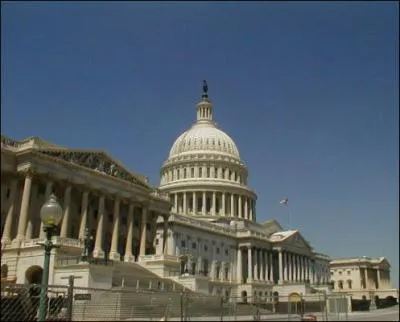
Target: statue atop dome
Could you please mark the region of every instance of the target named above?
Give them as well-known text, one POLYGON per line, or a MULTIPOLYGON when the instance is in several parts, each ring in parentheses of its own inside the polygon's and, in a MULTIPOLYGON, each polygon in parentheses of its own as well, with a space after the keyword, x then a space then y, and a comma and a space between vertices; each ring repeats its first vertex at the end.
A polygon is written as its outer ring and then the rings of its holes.
POLYGON ((208 88, 207 81, 205 80, 203 80, 203 92, 202 96, 203 100, 204 98, 208 98, 208 88))

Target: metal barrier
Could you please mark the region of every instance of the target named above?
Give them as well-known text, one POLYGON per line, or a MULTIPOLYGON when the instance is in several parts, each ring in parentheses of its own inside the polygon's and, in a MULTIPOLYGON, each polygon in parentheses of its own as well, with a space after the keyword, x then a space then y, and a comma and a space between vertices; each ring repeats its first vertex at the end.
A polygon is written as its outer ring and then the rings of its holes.
MULTIPOLYGON (((206 320, 221 321, 262 321, 271 320, 294 321, 330 321, 347 320, 352 304, 352 298, 347 293, 334 293, 330 294, 320 293, 305 295, 295 293, 285 296, 236 297, 232 296, 205 295, 188 291, 179 291, 172 289, 146 289, 130 288, 96 289, 77 287, 70 282, 70 286, 60 285, 52 285, 47 288, 48 300, 47 321, 130 321, 134 320, 149 321, 167 320, 172 321, 202 321, 206 320)), ((1 283, 1 321, 35 321, 39 304, 39 296, 42 285, 24 285, 1 283)))

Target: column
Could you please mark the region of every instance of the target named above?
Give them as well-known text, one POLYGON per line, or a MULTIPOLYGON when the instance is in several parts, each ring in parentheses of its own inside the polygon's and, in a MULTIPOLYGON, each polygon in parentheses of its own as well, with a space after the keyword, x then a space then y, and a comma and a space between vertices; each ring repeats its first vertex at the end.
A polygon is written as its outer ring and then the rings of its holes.
POLYGON ((96 231, 95 244, 93 252, 93 257, 102 258, 104 257, 104 252, 102 248, 103 238, 103 232, 104 214, 104 210, 105 198, 103 194, 99 197, 98 218, 97 227, 96 231))
POLYGON ((231 208, 230 211, 230 216, 233 217, 234 217, 234 194, 231 194, 230 197, 231 198, 230 201, 231 208))
POLYGON ((139 254, 140 256, 144 256, 145 255, 146 247, 147 235, 146 237, 147 229, 147 207, 143 205, 142 209, 141 228, 140 250, 139 254))
POLYGON ((187 195, 185 191, 183 194, 183 213, 186 214, 187 214, 187 195))
POLYGON ((251 199, 249 199, 249 203, 250 209, 249 208, 250 214, 250 218, 248 219, 253 220, 253 206, 252 208, 253 200, 251 199))
POLYGON ((310 267, 309 263, 309 259, 310 258, 306 257, 306 281, 307 279, 310 283, 310 276, 309 272, 310 274, 309 269, 310 267))
POLYGON ((214 215, 215 217, 216 213, 216 193, 215 190, 212 194, 212 215, 214 215))
POLYGON ((286 250, 285 253, 284 251, 282 255, 283 257, 283 281, 287 281, 288 279, 288 272, 287 268, 288 258, 286 250))
POLYGON ((13 178, 11 182, 10 191, 9 201, 9 205, 7 215, 5 222, 3 233, 1 241, 3 245, 11 241, 11 237, 12 225, 16 199, 15 201, 17 186, 18 182, 16 178, 13 178))
POLYGON ((32 185, 30 201, 30 208, 29 206, 27 225, 25 233, 25 239, 27 240, 32 238, 33 229, 34 221, 38 221, 41 219, 35 219, 35 214, 37 211, 37 207, 38 187, 38 183, 32 185))
POLYGON ((197 205, 196 192, 193 192, 193 214, 196 214, 197 212, 197 205))
POLYGON ((133 232, 133 215, 134 205, 130 203, 128 211, 127 230, 126 245, 124 257, 124 261, 127 262, 132 262, 134 261, 134 257, 132 253, 133 232))
POLYGON ((206 193, 204 190, 202 193, 202 214, 205 215, 206 215, 206 193))
POLYGON ((282 284, 283 282, 283 262, 282 249, 279 249, 279 254, 278 252, 279 258, 279 284, 282 284))
POLYGON ((288 281, 292 282, 292 264, 291 260, 292 258, 292 254, 288 252, 287 255, 287 263, 288 267, 287 265, 288 275, 288 281))
POLYGON ((237 281, 238 283, 242 283, 242 250, 239 245, 237 255, 237 281))
POLYGON ((365 282, 365 288, 368 289, 369 287, 368 273, 368 269, 366 268, 364 268, 365 282))
MULTIPOLYGON (((48 201, 51 194, 52 193, 53 183, 52 181, 47 181, 46 184, 45 195, 44 199, 46 203, 48 201)), ((44 239, 45 237, 45 235, 44 228, 42 220, 40 226, 39 238, 44 239)))
POLYGON ((303 280, 305 283, 306 279, 306 260, 305 256, 302 256, 302 260, 303 276, 303 280))
POLYGON ((248 217, 248 199, 246 195, 245 199, 244 206, 245 215, 244 213, 246 219, 250 219, 248 217))
POLYGON ((265 281, 269 281, 269 253, 266 249, 265 252, 265 265, 264 270, 265 268, 264 277, 265 277, 264 279, 265 281))
POLYGON ((253 278, 256 282, 257 281, 259 280, 258 272, 259 268, 258 253, 258 252, 257 248, 252 248, 252 250, 254 253, 254 266, 253 264, 254 270, 254 274, 253 278))
POLYGON ((378 286, 377 289, 380 289, 381 287, 380 271, 379 267, 378 266, 377 271, 377 282, 378 286))
POLYGON ((82 196, 81 211, 81 219, 79 233, 79 239, 84 240, 85 230, 87 226, 87 222, 88 204, 88 197, 89 193, 88 191, 84 191, 82 196))
POLYGON ((68 237, 68 233, 70 224, 69 220, 70 214, 70 202, 71 192, 72 186, 68 185, 65 190, 64 195, 64 203, 63 205, 64 213, 62 221, 61 231, 60 233, 60 237, 68 237))
POLYGON ((248 247, 248 282, 252 282, 253 280, 253 268, 252 263, 252 251, 251 247, 248 247))
POLYGON ((113 223, 113 227, 112 238, 109 257, 112 260, 118 260, 120 259, 120 255, 118 252, 119 232, 120 212, 120 200, 118 196, 115 197, 114 204, 113 223))
POLYGON ((224 216, 228 215, 226 213, 226 194, 224 191, 222 194, 222 212, 223 216, 224 216))
POLYGON ((242 196, 240 195, 238 195, 238 214, 239 218, 242 218, 242 196))
POLYGON ((269 259, 270 275, 269 279, 272 283, 274 280, 274 268, 273 264, 272 249, 271 252, 269 254, 269 259))
POLYGON ((163 218, 163 224, 164 222, 163 229, 163 254, 166 255, 168 254, 168 219, 167 215, 164 215, 163 218))
POLYGON ((265 281, 265 250, 263 249, 261 249, 260 252, 261 263, 260 268, 260 279, 261 281, 265 281))
POLYGON ((25 179, 23 192, 19 219, 18 226, 17 241, 21 241, 25 238, 25 234, 28 216, 31 191, 32 183, 32 175, 29 171, 28 173, 27 171, 25 179))
POLYGON ((175 213, 178 213, 178 194, 176 193, 174 193, 174 209, 175 213))

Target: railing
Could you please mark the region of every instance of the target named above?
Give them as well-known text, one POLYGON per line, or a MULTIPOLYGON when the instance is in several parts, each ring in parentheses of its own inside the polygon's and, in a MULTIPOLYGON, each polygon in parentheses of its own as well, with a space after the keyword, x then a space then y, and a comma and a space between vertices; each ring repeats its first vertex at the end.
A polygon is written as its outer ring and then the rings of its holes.
POLYGON ((59 256, 61 257, 56 257, 55 264, 57 266, 66 266, 71 265, 82 264, 86 263, 98 265, 113 265, 113 261, 106 258, 88 258, 87 261, 82 261, 81 256, 59 256))
POLYGON ((160 254, 158 255, 152 254, 148 255, 143 255, 139 256, 139 261, 143 262, 154 261, 165 261, 180 262, 179 257, 179 256, 170 255, 166 254, 160 254))
MULTIPOLYGON (((53 236, 52 241, 55 245, 82 248, 83 246, 82 241, 78 239, 63 237, 57 236, 53 236)), ((32 247, 37 246, 44 242, 46 238, 35 238, 33 239, 28 239, 23 241, 22 246, 25 247, 32 247)))

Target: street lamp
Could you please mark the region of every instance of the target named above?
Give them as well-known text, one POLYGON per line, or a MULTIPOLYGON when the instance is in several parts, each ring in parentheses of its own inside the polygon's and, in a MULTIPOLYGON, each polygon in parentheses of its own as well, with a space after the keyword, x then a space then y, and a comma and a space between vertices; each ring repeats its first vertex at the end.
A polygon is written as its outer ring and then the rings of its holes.
POLYGON ((56 229, 62 218, 62 209, 55 195, 51 194, 48 201, 41 207, 40 214, 41 220, 43 224, 43 229, 46 234, 46 239, 44 243, 40 244, 44 246, 45 253, 44 260, 44 264, 42 276, 42 285, 41 289, 39 306, 38 315, 38 321, 45 321, 46 317, 47 309, 47 293, 49 274, 49 266, 51 250, 57 246, 53 244, 51 240, 54 233, 56 229))

